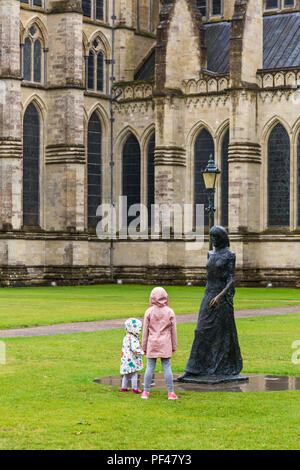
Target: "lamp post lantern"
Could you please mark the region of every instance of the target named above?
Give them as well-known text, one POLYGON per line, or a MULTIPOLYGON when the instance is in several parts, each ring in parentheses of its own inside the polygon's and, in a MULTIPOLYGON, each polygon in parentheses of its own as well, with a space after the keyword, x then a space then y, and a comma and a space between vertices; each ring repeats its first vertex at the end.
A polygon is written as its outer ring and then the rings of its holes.
MULTIPOLYGON (((208 163, 206 167, 202 172, 203 177, 206 190, 207 190, 208 202, 208 206, 205 211, 208 213, 209 219, 209 233, 212 227, 213 221, 213 215, 215 211, 214 202, 214 198, 215 190, 220 171, 215 165, 214 160, 211 153, 208 163)), ((213 247, 211 238, 209 234, 209 250, 212 251, 213 247)))

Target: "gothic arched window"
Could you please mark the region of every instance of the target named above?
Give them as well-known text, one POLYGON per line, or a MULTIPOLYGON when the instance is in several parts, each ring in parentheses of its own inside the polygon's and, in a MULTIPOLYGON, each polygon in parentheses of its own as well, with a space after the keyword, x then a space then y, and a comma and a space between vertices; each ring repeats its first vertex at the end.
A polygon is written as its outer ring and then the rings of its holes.
POLYGON ((227 227, 228 225, 228 156, 229 134, 229 130, 227 130, 223 138, 222 144, 221 157, 221 225, 227 227))
POLYGON ((43 79, 43 39, 41 33, 39 29, 36 25, 32 25, 27 32, 23 48, 23 79, 27 81, 38 83, 42 83, 43 79))
POLYGON ((155 201, 154 193, 155 183, 154 161, 155 141, 155 133, 153 132, 149 140, 148 146, 147 157, 147 197, 148 219, 149 228, 150 228, 151 220, 151 207, 155 201))
POLYGON ((298 200, 297 208, 297 212, 298 216, 297 221, 297 225, 300 226, 300 135, 299 133, 298 140, 298 160, 297 169, 298 167, 297 176, 297 182, 298 180, 297 189, 297 202, 298 200))
POLYGON ((23 120, 23 226, 37 226, 40 224, 39 209, 40 199, 39 188, 40 166, 40 121, 38 112, 35 106, 31 102, 28 106, 25 112, 23 120))
POLYGON ((87 89, 96 91, 100 92, 104 92, 104 56, 103 52, 101 48, 101 43, 99 39, 95 39, 93 42, 92 47, 89 52, 87 60, 87 79, 86 77, 87 85, 87 89))
MULTIPOLYGON (((141 162, 140 147, 138 141, 134 135, 130 134, 125 143, 123 148, 122 163, 122 194, 127 197, 127 204, 128 210, 132 205, 141 203, 141 162)), ((136 217, 127 216, 127 225, 136 217)))
POLYGON ((290 226, 290 140, 287 132, 281 124, 277 124, 270 134, 268 144, 268 226, 290 226))
MULTIPOLYGON (((207 206, 207 195, 203 178, 201 171, 205 169, 207 165, 210 155, 214 155, 214 144, 213 139, 211 135, 206 129, 202 129, 198 135, 195 142, 194 156, 194 201, 195 205, 200 204, 207 206)), ((205 226, 208 226, 208 216, 206 212, 204 214, 204 220, 205 226)))
POLYGON ((94 112, 91 117, 88 124, 87 154, 87 195, 88 217, 88 228, 95 228, 99 219, 96 215, 96 211, 102 200, 102 129, 100 120, 96 112, 94 112))

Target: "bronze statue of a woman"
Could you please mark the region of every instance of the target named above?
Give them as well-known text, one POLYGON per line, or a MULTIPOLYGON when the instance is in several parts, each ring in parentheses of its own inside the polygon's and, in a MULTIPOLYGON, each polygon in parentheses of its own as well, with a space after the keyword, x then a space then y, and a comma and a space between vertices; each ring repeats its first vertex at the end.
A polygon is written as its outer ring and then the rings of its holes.
POLYGON ((247 377, 238 376, 243 366, 234 317, 233 299, 235 291, 234 285, 235 261, 235 255, 229 248, 229 238, 226 230, 219 226, 213 226, 210 232, 214 250, 208 252, 207 271, 207 283, 201 305, 193 343, 189 359, 184 373, 176 380, 182 382, 217 383, 221 382, 247 380, 247 377))

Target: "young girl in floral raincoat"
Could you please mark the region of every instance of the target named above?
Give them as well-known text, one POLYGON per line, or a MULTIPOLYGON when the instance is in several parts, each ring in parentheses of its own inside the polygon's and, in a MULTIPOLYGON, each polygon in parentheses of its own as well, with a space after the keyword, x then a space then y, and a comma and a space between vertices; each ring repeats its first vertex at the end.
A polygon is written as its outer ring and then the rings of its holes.
POLYGON ((137 388, 138 376, 138 371, 143 369, 142 357, 144 353, 142 350, 139 339, 142 327, 142 322, 134 318, 129 318, 125 323, 126 334, 123 340, 121 359, 120 370, 121 375, 123 375, 121 392, 126 392, 131 390, 127 388, 129 376, 131 378, 132 392, 139 394, 143 392, 137 388))

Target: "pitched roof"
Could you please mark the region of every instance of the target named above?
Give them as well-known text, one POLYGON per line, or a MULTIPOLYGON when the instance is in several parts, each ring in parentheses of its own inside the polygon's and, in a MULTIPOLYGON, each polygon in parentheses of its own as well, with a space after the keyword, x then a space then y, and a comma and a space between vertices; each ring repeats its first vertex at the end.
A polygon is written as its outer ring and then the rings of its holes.
MULTIPOLYGON (((267 16, 263 18, 263 69, 293 67, 300 67, 300 12, 267 16)), ((204 24, 207 53, 207 70, 218 73, 229 73, 230 44, 230 38, 231 22, 219 22, 221 23, 204 24)), ((135 75, 135 79, 148 79, 154 76, 154 54, 153 52, 135 75)))
POLYGON ((295 67, 300 66, 300 13, 296 13, 286 14, 264 17, 264 39, 263 62, 263 69, 272 68, 295 67))
POLYGON ((205 24, 205 38, 207 50, 207 69, 214 72, 223 73, 229 73, 229 60, 230 42, 231 22, 223 22, 225 23, 205 24))
POLYGON ((153 49, 149 56, 144 60, 142 64, 137 71, 134 76, 134 80, 148 80, 154 77, 155 63, 155 49, 153 49))

